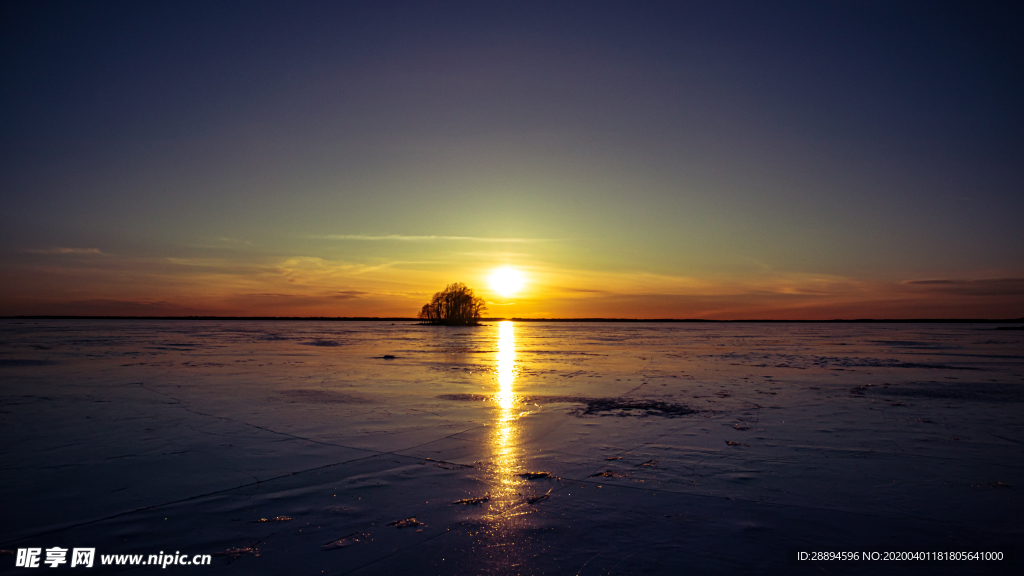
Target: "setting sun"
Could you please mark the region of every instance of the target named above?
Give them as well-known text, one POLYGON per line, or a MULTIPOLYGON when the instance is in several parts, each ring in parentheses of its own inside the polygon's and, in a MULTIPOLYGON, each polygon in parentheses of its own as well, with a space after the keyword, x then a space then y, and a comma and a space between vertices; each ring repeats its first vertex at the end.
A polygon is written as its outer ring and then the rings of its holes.
POLYGON ((524 283, 524 278, 520 271, 510 267, 503 267, 495 270, 490 277, 490 285, 493 290, 499 294, 506 297, 516 294, 522 287, 524 283))

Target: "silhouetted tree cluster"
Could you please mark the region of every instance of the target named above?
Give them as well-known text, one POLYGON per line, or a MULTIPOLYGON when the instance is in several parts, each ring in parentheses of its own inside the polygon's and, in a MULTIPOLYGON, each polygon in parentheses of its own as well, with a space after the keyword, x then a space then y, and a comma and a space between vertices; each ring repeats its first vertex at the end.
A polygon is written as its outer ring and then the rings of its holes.
POLYGON ((435 293, 430 303, 424 305, 418 316, 424 323, 446 325, 473 325, 477 324, 482 312, 486 310, 483 298, 475 297, 472 289, 461 283, 454 283, 448 285, 443 291, 435 293))

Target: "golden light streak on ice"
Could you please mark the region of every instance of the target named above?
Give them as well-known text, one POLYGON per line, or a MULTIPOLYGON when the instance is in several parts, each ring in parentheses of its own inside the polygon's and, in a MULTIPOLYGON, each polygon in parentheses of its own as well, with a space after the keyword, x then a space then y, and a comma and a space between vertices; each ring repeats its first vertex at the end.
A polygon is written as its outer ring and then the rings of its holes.
POLYGON ((510 417, 514 402, 513 386, 516 376, 515 371, 516 365, 515 328, 512 321, 501 321, 499 325, 497 362, 498 392, 495 399, 502 411, 509 413, 503 415, 503 420, 510 417))
POLYGON ((514 385, 517 376, 515 330, 514 322, 509 321, 499 322, 497 362, 497 378, 498 390, 494 398, 498 407, 492 444, 498 482, 504 487, 511 487, 519 484, 516 442, 518 438, 518 415, 516 411, 514 385))
POLYGON ((487 515, 488 524, 487 533, 494 542, 503 544, 495 548, 495 552, 503 557, 495 560, 508 561, 518 553, 515 528, 521 515, 526 513, 522 493, 526 480, 518 475, 523 472, 519 444, 521 407, 516 403, 515 384, 517 377, 515 327, 513 322, 505 321, 498 324, 498 351, 496 355, 497 373, 497 389, 493 397, 495 404, 493 429, 490 440, 492 454, 489 468, 490 500, 487 515))

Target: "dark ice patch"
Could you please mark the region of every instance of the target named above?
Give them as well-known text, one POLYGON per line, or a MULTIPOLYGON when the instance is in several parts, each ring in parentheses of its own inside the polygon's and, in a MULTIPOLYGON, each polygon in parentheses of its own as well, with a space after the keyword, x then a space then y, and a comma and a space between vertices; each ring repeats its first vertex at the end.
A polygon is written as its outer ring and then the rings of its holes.
POLYGON ((954 366, 945 364, 917 363, 898 362, 890 364, 879 364, 880 367, 908 368, 931 369, 956 370, 981 370, 981 368, 973 367, 954 366))
POLYGON ((758 353, 729 353, 718 355, 703 355, 697 357, 702 358, 722 359, 756 367, 801 368, 822 368, 841 369, 862 367, 883 368, 931 369, 956 370, 981 370, 981 368, 960 366, 936 363, 911 363, 889 358, 854 357, 812 356, 771 353, 764 354, 758 353))
MULTIPOLYGON (((585 404, 585 406, 574 409, 570 413, 578 416, 605 415, 644 417, 648 416, 677 417, 699 412, 685 405, 667 402, 647 400, 633 400, 618 398, 597 398, 570 396, 515 396, 512 402, 519 403, 549 404, 558 403, 585 404)), ((438 399, 458 401, 493 401, 495 396, 479 394, 447 394, 438 396, 438 399)))
POLYGON ((1024 386, 1013 384, 983 383, 972 383, 913 382, 898 385, 863 387, 860 396, 865 392, 881 395, 909 398, 928 398, 948 400, 1017 403, 1024 402, 1024 386))
POLYGON ((587 406, 573 411, 576 416, 597 415, 633 416, 637 417, 658 416, 671 418, 678 417, 699 412, 685 405, 667 402, 646 400, 626 400, 615 398, 600 398, 587 400, 587 406))
POLYGON ((234 560, 244 555, 248 555, 259 556, 259 549, 255 546, 230 548, 221 551, 212 553, 211 556, 218 557, 228 557, 234 560))
POLYGON ((360 533, 354 533, 340 539, 331 541, 322 545, 320 550, 327 551, 350 546, 365 540, 370 536, 368 534, 360 533))
POLYGON ((147 346, 142 348, 152 350, 175 351, 194 351, 194 348, 189 348, 179 347, 175 345, 166 345, 162 346, 147 346))
POLYGON ((868 340, 869 343, 878 344, 895 347, 908 348, 924 348, 928 349, 947 348, 948 346, 944 344, 929 342, 909 340, 868 340))
POLYGON ((607 478, 612 478, 627 477, 628 473, 609 469, 608 470, 591 474, 588 478, 600 477, 607 478))
MULTIPOLYGON (((563 396, 527 396, 515 395, 512 399, 512 403, 535 403, 539 404, 554 403, 581 403, 586 401, 587 398, 563 396)), ((491 401, 495 399, 495 395, 475 394, 444 394, 436 397, 443 400, 458 401, 481 401, 479 402, 491 401)))
POLYGON ((325 347, 336 347, 341 346, 341 343, 335 340, 319 339, 311 341, 302 343, 305 345, 325 347))
POLYGON ((14 396, 0 397, 0 407, 7 407, 26 404, 41 401, 53 401, 55 398, 44 396, 22 395, 24 396, 14 396))
MULTIPOLYGON (((516 396, 513 401, 519 403, 534 403, 538 404, 563 403, 584 404, 585 406, 570 411, 576 416, 600 415, 633 416, 638 417, 655 416, 676 417, 699 412, 685 405, 667 402, 647 400, 633 400, 617 398, 596 398, 565 396, 516 396)), ((493 396, 478 394, 450 394, 438 396, 442 399, 460 401, 486 401, 493 400, 493 396)))
POLYGON ((0 366, 7 366, 11 367, 24 366, 47 366, 60 364, 56 361, 24 359, 0 359, 0 366))
POLYGON ((394 526, 399 529, 404 528, 410 527, 425 526, 422 522, 417 521, 416 517, 405 518, 407 519, 396 520, 387 524, 387 526, 394 526))
POLYGON ((532 505, 542 500, 549 498, 550 494, 551 494, 553 489, 549 489, 547 492, 541 495, 526 498, 526 502, 530 505, 532 505))
POLYGON ((303 389, 296 389, 283 391, 278 393, 279 397, 272 397, 271 400, 281 400, 291 403, 336 404, 341 403, 354 404, 371 403, 368 399, 353 395, 327 390, 303 389))

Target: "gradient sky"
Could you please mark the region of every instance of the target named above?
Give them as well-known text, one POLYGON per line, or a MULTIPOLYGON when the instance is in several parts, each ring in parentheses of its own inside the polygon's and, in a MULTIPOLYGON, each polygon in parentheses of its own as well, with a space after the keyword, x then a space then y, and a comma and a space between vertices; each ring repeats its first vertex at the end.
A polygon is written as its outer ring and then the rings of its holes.
POLYGON ((802 318, 1022 317, 1024 309, 1024 8, 1013 2, 644 2, 476 3, 410 2, 6 2, 0 5, 0 204, 0 314, 413 316, 433 292, 459 280, 486 298, 493 317, 802 318), (491 270, 505 264, 522 270, 528 283, 516 297, 500 298, 486 283, 491 270))

